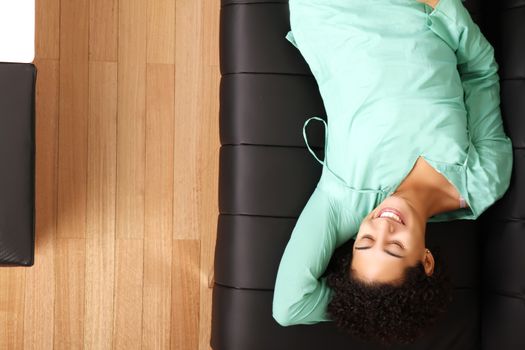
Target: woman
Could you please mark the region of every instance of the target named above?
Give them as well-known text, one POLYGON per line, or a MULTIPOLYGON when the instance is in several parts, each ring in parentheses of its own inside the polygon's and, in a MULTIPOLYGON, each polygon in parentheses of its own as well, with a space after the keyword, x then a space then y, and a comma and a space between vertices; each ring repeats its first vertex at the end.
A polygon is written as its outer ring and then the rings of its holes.
POLYGON ((316 79, 328 117, 328 124, 319 117, 308 118, 303 127, 303 135, 310 152, 323 166, 321 178, 298 219, 282 258, 277 275, 273 303, 273 318, 283 326, 333 321, 342 328, 363 339, 374 339, 386 343, 410 343, 437 320, 451 300, 450 283, 435 252, 425 246, 425 223, 462 219, 475 219, 504 194, 509 187, 513 160, 511 141, 504 132, 499 102, 499 78, 493 49, 474 22, 460 0, 359 0, 289 0, 291 30, 285 37, 301 52, 316 79), (310 120, 321 120, 325 126, 325 158, 322 162, 308 146, 305 129, 310 120), (350 239, 355 239, 351 256, 343 258, 336 272, 321 278, 335 249, 350 239))

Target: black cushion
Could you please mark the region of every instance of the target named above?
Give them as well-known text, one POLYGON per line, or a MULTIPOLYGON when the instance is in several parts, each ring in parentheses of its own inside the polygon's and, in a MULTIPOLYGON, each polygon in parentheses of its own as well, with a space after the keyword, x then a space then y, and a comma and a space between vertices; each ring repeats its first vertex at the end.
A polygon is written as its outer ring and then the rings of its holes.
MULTIPOLYGON (((302 135, 302 124, 310 116, 327 117, 316 82, 300 53, 284 37, 290 28, 287 0, 222 0, 220 19, 220 113, 219 212, 215 255, 211 345, 214 350, 305 349, 377 349, 339 331, 332 322, 282 327, 272 318, 272 302, 275 279, 280 260, 296 221, 321 175, 321 167, 306 149, 302 135)), ((465 349, 525 349, 525 332, 519 331, 525 320, 525 237, 525 92, 525 8, 522 0, 504 1, 467 0, 465 5, 496 50, 497 60, 500 65, 502 106, 505 129, 513 141, 515 162, 510 187, 506 194, 475 221, 463 220, 427 224, 427 244, 431 247, 439 247, 451 275, 454 288, 454 302, 435 327, 415 344, 394 349, 434 349, 438 350, 465 349)), ((323 159, 324 131, 320 122, 308 127, 309 139, 319 157, 323 159)), ((327 271, 332 268, 335 256, 350 251, 353 239, 337 249, 327 271)))
POLYGON ((34 259, 35 192, 35 97, 36 67, 30 63, 0 63, 0 265, 11 265, 32 266, 34 259))

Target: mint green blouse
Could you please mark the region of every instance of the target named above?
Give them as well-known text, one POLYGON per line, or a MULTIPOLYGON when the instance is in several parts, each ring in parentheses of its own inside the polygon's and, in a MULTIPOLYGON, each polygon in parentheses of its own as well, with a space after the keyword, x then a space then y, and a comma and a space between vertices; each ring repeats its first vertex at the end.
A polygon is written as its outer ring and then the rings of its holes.
POLYGON ((510 183, 513 160, 511 139, 504 132, 500 108, 500 90, 498 68, 493 48, 483 35, 460 0, 440 0, 435 8, 413 0, 289 0, 291 30, 285 38, 299 50, 312 71, 324 103, 328 122, 316 116, 308 119, 303 126, 303 135, 309 150, 323 166, 321 178, 298 219, 280 262, 275 285, 272 312, 274 319, 283 326, 330 321, 325 309, 333 293, 326 283, 326 277, 321 278, 335 249, 356 235, 362 219, 396 189, 413 167, 419 155, 455 186, 468 207, 435 215, 427 221, 434 222, 462 219, 474 220, 505 193, 510 183), (309 147, 305 128, 313 119, 325 123, 325 159, 321 161, 309 147))

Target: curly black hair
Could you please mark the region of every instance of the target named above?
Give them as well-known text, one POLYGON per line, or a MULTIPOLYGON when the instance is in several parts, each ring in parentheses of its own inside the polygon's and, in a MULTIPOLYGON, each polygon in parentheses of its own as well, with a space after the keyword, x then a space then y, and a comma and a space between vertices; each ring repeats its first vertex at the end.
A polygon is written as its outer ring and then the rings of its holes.
POLYGON ((428 329, 434 325, 439 317, 445 312, 452 301, 452 284, 438 249, 432 249, 435 262, 433 274, 429 276, 425 273, 424 265, 420 262, 413 266, 408 266, 405 270, 401 281, 396 283, 385 283, 364 281, 356 277, 350 268, 352 251, 338 258, 334 269, 327 274, 327 285, 333 289, 333 295, 327 307, 327 312, 338 328, 362 340, 389 346, 395 344, 411 344, 428 329))

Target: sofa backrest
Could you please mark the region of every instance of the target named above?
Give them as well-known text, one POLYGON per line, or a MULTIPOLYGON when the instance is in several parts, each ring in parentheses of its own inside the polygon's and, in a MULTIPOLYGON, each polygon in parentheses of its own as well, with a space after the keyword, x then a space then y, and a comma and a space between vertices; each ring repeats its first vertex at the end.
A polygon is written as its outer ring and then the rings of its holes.
POLYGON ((494 45, 496 58, 500 68, 501 107, 505 130, 512 140, 514 151, 514 159, 513 172, 510 186, 506 194, 483 215, 482 222, 481 257, 482 284, 481 311, 482 320, 481 329, 482 349, 525 349, 525 2, 521 0, 482 0, 480 4, 481 26, 487 38, 494 45))

